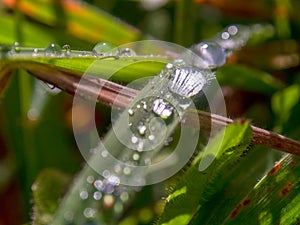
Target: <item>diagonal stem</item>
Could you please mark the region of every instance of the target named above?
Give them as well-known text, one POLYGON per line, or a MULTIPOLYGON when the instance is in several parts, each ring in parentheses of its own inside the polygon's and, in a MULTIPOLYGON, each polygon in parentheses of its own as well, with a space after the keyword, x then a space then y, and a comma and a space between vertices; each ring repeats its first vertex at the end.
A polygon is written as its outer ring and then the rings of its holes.
MULTIPOLYGON (((113 82, 98 78, 93 78, 87 79, 78 86, 81 77, 75 74, 74 72, 58 68, 50 68, 41 64, 36 64, 28 66, 29 65, 25 63, 20 66, 38 78, 44 81, 52 84, 73 95, 78 87, 81 89, 82 97, 86 98, 97 95, 98 97, 98 102, 109 105, 109 106, 113 105, 117 107, 124 108, 129 105, 134 98, 138 95, 138 91, 115 83, 113 82), (52 75, 56 73, 56 77, 52 75), (99 92, 99 88, 101 88, 100 94, 99 92)), ((268 131, 255 126, 251 126, 253 134, 252 143, 275 149, 300 156, 300 142, 289 138, 274 132, 268 131)), ((234 122, 234 120, 221 116, 202 111, 193 112, 191 111, 186 114, 184 124, 191 126, 195 126, 195 124, 192 120, 193 116, 188 116, 192 113, 198 113, 199 119, 201 123, 201 129, 210 130, 211 124, 219 125, 222 126, 230 124, 234 122)))

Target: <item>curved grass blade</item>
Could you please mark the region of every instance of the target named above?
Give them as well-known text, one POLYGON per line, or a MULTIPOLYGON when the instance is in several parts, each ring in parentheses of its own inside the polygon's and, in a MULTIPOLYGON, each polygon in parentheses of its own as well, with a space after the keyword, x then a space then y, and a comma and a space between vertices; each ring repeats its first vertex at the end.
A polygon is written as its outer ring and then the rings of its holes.
POLYGON ((236 65, 225 65, 218 69, 217 73, 216 71, 218 81, 223 85, 228 85, 243 89, 243 90, 247 90, 262 93, 268 95, 270 95, 283 88, 284 86, 282 82, 268 74, 268 73, 253 69, 243 65, 239 65, 235 64, 236 65))
POLYGON ((224 188, 224 184, 229 177, 226 176, 228 170, 229 170, 240 160, 250 143, 251 137, 251 132, 248 121, 243 123, 240 121, 228 126, 221 134, 216 136, 212 144, 207 146, 203 154, 200 154, 180 180, 174 189, 174 191, 170 194, 166 200, 166 204, 163 213, 158 222, 158 224, 170 225, 183 224, 188 224, 206 202, 210 200, 215 193, 224 188), (216 153, 216 158, 210 166, 205 170, 200 172, 198 168, 199 162, 207 157, 211 157, 211 153, 216 151, 215 146, 219 144, 220 140, 222 142, 221 149, 216 153), (224 138, 222 140, 222 133, 225 132, 224 138))
POLYGON ((56 200, 63 196, 65 189, 70 181, 70 177, 56 170, 50 169, 44 169, 39 175, 34 183, 32 187, 33 195, 34 206, 33 211, 33 224, 36 225, 48 224, 52 222, 52 218, 55 211, 58 206, 58 201, 56 200))
POLYGON ((300 196, 299 192, 300 180, 300 162, 299 157, 288 154, 275 164, 272 170, 270 170, 266 176, 260 180, 249 194, 233 209, 226 219, 223 224, 240 224, 247 220, 247 224, 262 224, 266 225, 277 224, 288 224, 286 225, 298 224, 300 220, 300 196), (251 217, 251 220, 247 219, 251 217))

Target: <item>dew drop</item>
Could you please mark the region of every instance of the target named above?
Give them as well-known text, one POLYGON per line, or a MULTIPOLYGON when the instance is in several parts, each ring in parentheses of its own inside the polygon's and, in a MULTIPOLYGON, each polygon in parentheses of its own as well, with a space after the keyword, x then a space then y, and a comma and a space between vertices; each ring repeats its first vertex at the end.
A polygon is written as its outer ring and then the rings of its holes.
POLYGON ((141 140, 138 144, 137 149, 139 151, 143 151, 144 146, 144 142, 142 141, 141 140))
POLYGON ((82 190, 84 191, 81 191, 79 195, 82 200, 86 200, 88 197, 88 192, 86 190, 82 190))
POLYGON ((45 56, 60 56, 62 52, 62 50, 60 46, 56 44, 52 43, 46 47, 45 50, 45 56))
POLYGON ((120 50, 119 55, 120 56, 135 56, 136 55, 135 51, 130 48, 124 48, 120 50))
POLYGON ((32 55, 33 57, 37 57, 38 55, 38 50, 39 52, 38 48, 34 48, 33 51, 32 55))
POLYGON ((96 180, 94 183, 94 187, 99 191, 103 191, 105 188, 103 182, 100 180, 96 180))
POLYGON ((248 26, 236 25, 231 25, 223 30, 214 40, 216 42, 223 48, 230 53, 231 51, 240 49, 241 47, 245 45, 246 41, 249 39, 250 35, 250 29, 248 26))
POLYGON ((140 156, 138 153, 134 153, 132 158, 134 158, 132 159, 136 161, 139 160, 140 156))
POLYGON ((153 112, 159 116, 163 119, 167 119, 168 118, 172 115, 173 109, 172 107, 167 104, 169 103, 167 103, 162 99, 156 99, 153 103, 153 109, 152 107, 153 112))
POLYGON ((119 50, 116 45, 113 44, 109 42, 101 42, 97 44, 96 44, 94 48, 93 47, 93 52, 98 55, 105 56, 115 56, 119 54, 119 50))
POLYGON ((108 155, 109 154, 107 150, 104 150, 101 152, 101 156, 104 158, 106 158, 108 155))
POLYGON ((98 191, 96 191, 95 193, 94 191, 93 198, 96 200, 100 200, 102 197, 102 193, 98 191))
POLYGON ((91 218, 95 217, 96 211, 95 209, 89 208, 85 208, 83 212, 83 215, 87 218, 91 218))
POLYGON ((67 221, 65 222, 71 223, 72 222, 74 217, 74 213, 70 211, 68 211, 64 213, 64 219, 67 221))
POLYGON ((137 128, 138 131, 140 135, 145 135, 145 133, 147 129, 148 128, 144 125, 139 125, 137 128))
POLYGON ((134 113, 133 109, 129 108, 131 109, 128 109, 128 114, 131 116, 135 115, 134 114, 134 113))
POLYGON ((110 171, 108 170, 104 170, 102 173, 103 177, 108 178, 110 175, 110 171))
POLYGON ((148 139, 151 141, 155 140, 155 136, 152 134, 148 136, 148 139))
POLYGON ((195 58, 195 62, 194 63, 197 67, 204 68, 215 67, 219 67, 225 64, 226 60, 226 55, 225 51, 221 46, 216 43, 212 42, 202 42, 192 47, 192 50, 199 56, 201 60, 195 58))
POLYGON ((129 167, 125 167, 123 170, 123 172, 125 175, 129 175, 131 173, 131 169, 129 167))
POLYGON ((122 192, 120 196, 121 201, 125 202, 129 200, 129 194, 126 192, 122 192))
POLYGON ((225 33, 224 31, 221 35, 222 39, 226 40, 229 39, 230 35, 227 31, 225 33))
POLYGON ((114 170, 116 173, 120 173, 122 169, 120 165, 118 164, 114 166, 114 170))
POLYGON ((94 182, 94 176, 91 175, 87 177, 87 181, 90 185, 91 184, 94 182))
POLYGON ((191 97, 199 93, 207 82, 205 74, 208 73, 208 70, 201 70, 197 68, 189 67, 185 67, 183 68, 177 68, 174 72, 173 76, 169 84, 169 88, 172 92, 184 97, 191 97))
POLYGON ((138 138, 136 136, 132 136, 131 138, 131 142, 134 144, 136 144, 138 142, 138 138))
POLYGON ((238 31, 238 30, 237 26, 233 25, 232 25, 228 27, 228 33, 231 35, 236 35, 238 31))
POLYGON ((63 44, 63 48, 62 46, 63 50, 68 51, 70 51, 71 48, 70 45, 66 44, 64 46, 63 44))
POLYGON ((19 53, 20 51, 20 44, 18 42, 14 42, 12 46, 12 51, 15 53, 19 53))
POLYGON ((171 69, 175 66, 171 63, 167 63, 166 66, 167 69, 171 69))
POLYGON ((114 175, 113 175, 108 178, 108 182, 116 186, 120 184, 120 178, 114 175))

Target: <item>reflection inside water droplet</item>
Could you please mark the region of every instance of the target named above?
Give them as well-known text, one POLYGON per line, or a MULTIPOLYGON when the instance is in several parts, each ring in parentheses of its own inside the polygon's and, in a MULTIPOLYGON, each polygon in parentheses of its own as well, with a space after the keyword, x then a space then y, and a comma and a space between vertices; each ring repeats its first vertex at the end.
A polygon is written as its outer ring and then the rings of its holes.
POLYGON ((60 46, 56 44, 52 43, 46 47, 45 50, 45 56, 60 56, 62 52, 62 50, 60 46))
POLYGON ((192 47, 192 49, 200 58, 200 59, 196 57, 194 60, 194 65, 200 68, 220 67, 221 66, 225 64, 226 60, 226 54, 224 49, 216 43, 212 42, 202 42, 192 47))
POLYGON ((93 52, 98 55, 105 56, 115 56, 119 54, 119 50, 116 45, 113 44, 109 42, 101 42, 97 44, 96 44, 94 48, 93 47, 93 52))
POLYGON ((185 97, 191 97, 199 93, 207 82, 206 77, 209 72, 207 71, 209 70, 201 70, 197 68, 191 67, 184 67, 182 68, 177 68, 174 72, 173 76, 169 84, 169 88, 172 92, 182 96, 185 97))

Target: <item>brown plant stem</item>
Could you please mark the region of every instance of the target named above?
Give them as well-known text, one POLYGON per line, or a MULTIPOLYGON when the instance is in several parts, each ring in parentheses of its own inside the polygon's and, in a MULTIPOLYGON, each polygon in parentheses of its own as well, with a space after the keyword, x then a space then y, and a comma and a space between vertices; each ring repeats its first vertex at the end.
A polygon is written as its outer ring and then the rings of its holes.
MULTIPOLYGON (((113 82, 98 78, 88 78, 86 77, 81 79, 80 75, 70 71, 56 67, 50 68, 41 64, 33 64, 29 65, 25 63, 18 66, 25 69, 36 77, 44 81, 52 84, 71 94, 75 93, 78 88, 82 97, 87 98, 90 96, 97 96, 98 102, 117 107, 124 108, 129 105, 132 100, 138 95, 138 91, 115 83, 113 82)), ((300 156, 300 142, 286 137, 277 133, 265 130, 261 128, 252 125, 253 138, 252 143, 275 149, 300 156)), ((185 114, 184 124, 191 126, 195 126, 195 123, 189 118, 194 118, 189 113, 198 113, 200 124, 201 122, 201 129, 210 130, 211 124, 218 125, 222 127, 235 122, 234 120, 221 116, 202 111, 194 112, 190 111, 185 114)))

